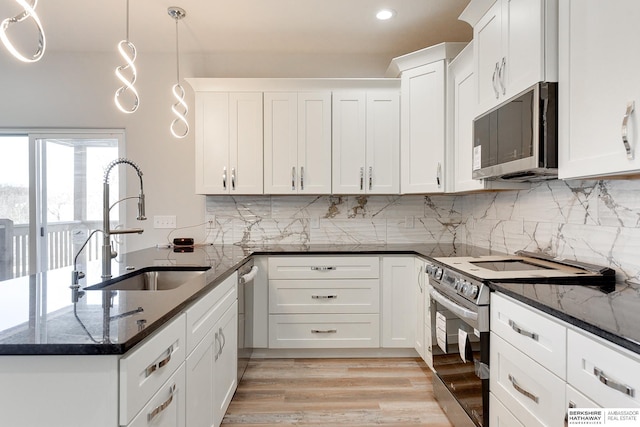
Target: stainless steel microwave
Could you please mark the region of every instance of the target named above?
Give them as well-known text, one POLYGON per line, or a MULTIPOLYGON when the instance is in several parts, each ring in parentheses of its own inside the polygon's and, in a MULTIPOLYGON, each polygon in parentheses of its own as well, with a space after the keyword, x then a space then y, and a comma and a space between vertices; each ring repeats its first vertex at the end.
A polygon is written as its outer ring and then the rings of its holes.
POLYGON ((540 82, 475 119, 473 125, 473 168, 472 175, 474 179, 486 179, 512 181, 536 181, 557 178, 558 136, 557 83, 547 82, 540 82))

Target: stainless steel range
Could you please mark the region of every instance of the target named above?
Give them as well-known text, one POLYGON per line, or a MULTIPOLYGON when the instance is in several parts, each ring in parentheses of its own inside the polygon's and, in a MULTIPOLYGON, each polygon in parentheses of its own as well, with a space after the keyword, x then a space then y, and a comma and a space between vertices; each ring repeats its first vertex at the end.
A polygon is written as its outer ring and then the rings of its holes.
POLYGON ((519 252, 513 256, 488 255, 475 257, 451 257, 435 258, 425 271, 429 275, 431 307, 430 305, 434 371, 433 382, 435 397, 455 427, 489 427, 489 309, 490 293, 489 282, 508 282, 570 284, 597 286, 605 292, 612 291, 615 285, 615 270, 574 261, 556 260, 544 255, 525 252, 519 252))

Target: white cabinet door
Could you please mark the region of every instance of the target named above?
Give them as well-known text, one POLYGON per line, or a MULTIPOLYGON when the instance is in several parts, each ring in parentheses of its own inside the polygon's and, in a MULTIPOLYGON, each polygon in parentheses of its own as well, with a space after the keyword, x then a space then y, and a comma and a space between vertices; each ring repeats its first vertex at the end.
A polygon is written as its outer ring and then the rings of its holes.
POLYGON ((229 94, 221 92, 196 92, 196 105, 195 158, 196 194, 227 194, 229 190, 224 177, 229 167, 229 94))
POLYGON ((263 104, 262 93, 252 92, 245 93, 230 93, 230 100, 229 133, 230 155, 229 162, 231 170, 230 181, 230 194, 263 194, 263 104))
POLYGON ((265 156, 264 169, 264 185, 266 194, 297 194, 298 125, 297 114, 297 94, 293 92, 283 92, 279 93, 264 93, 264 152, 265 156))
POLYGON ((629 104, 640 102, 640 57, 637 53, 637 42, 640 38, 640 27, 637 20, 640 15, 640 2, 632 0, 619 0, 603 2, 596 0, 569 0, 560 2, 560 14, 559 139, 559 177, 565 179, 583 177, 638 173, 640 169, 640 146, 638 139, 640 132, 640 122, 637 110, 630 114, 627 122, 629 147, 632 159, 628 157, 622 137, 623 120, 629 104))
POLYGON ((419 258, 415 258, 414 272, 416 276, 415 281, 415 295, 416 315, 415 338, 415 345, 414 347, 422 359, 426 361, 425 356, 426 349, 425 340, 425 294, 426 290, 425 285, 426 278, 425 269, 425 261, 419 258))
POLYGON ((187 426, 202 426, 211 427, 215 425, 214 416, 214 377, 213 373, 214 365, 214 359, 217 349, 213 329, 211 329, 207 335, 203 338, 186 360, 186 383, 187 407, 186 416, 187 426))
POLYGON ((399 93, 395 91, 377 91, 367 91, 366 102, 366 171, 367 181, 365 186, 367 194, 398 194, 400 189, 400 161, 399 157, 400 133, 400 116, 399 93))
POLYGON ((333 92, 333 132, 332 177, 333 181, 332 190, 334 194, 356 194, 365 193, 366 169, 365 159, 366 153, 366 91, 353 91, 351 92, 333 92))
POLYGON ((186 392, 185 383, 185 371, 183 363, 179 368, 167 381, 149 401, 131 422, 127 427, 185 427, 191 424, 186 424, 185 415, 186 392))
POLYGON ((196 190, 197 194, 263 194, 263 128, 262 93, 247 92, 237 93, 215 92, 197 92, 196 97, 196 190))
POLYGON ((483 16, 474 27, 474 35, 473 39, 474 45, 475 72, 477 76, 477 97, 478 113, 484 112, 498 103, 501 95, 499 84, 499 75, 502 58, 502 1, 498 0, 494 4, 483 16))
POLYGON ((265 194, 329 194, 331 190, 331 92, 321 92, 299 93, 293 92, 281 92, 277 93, 265 93, 264 99, 265 194))
POLYGON ((217 342, 217 351, 214 356, 214 369, 213 367, 214 383, 213 387, 214 400, 213 404, 214 410, 214 421, 216 426, 220 425, 223 419, 228 406, 237 387, 237 341, 238 333, 237 329, 238 315, 238 308, 236 300, 231 307, 225 312, 213 330, 214 336, 214 342, 217 342))
POLYGON ((331 194, 331 173, 332 175, 331 156, 332 145, 331 136, 331 109, 331 92, 298 93, 298 150, 297 159, 299 179, 298 194, 331 194))
POLYGON ((441 60, 430 64, 414 68, 402 73, 401 86, 401 193, 438 193, 444 191, 445 130, 445 61, 441 60))
POLYGON ((382 274, 382 347, 414 348, 415 344, 416 312, 416 281, 414 257, 394 256, 383 257, 382 274))

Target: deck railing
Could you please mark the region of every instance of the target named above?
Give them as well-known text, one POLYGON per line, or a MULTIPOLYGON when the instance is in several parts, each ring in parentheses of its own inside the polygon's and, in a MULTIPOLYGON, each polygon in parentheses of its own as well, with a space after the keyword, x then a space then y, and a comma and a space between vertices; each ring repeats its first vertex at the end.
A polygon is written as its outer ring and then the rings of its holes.
MULTIPOLYGON (((29 267, 29 224, 13 224, 11 220, 1 219, 0 224, 0 281, 24 276, 30 274, 29 267)), ((87 230, 87 234, 83 233, 86 237, 90 232, 101 227, 101 221, 68 221, 68 222, 47 223, 47 269, 54 269, 72 265, 76 250, 83 244, 84 238, 80 242, 74 241, 73 231, 78 229, 87 230)), ((84 249, 88 261, 97 260, 100 256, 101 241, 99 234, 95 234, 84 249)))

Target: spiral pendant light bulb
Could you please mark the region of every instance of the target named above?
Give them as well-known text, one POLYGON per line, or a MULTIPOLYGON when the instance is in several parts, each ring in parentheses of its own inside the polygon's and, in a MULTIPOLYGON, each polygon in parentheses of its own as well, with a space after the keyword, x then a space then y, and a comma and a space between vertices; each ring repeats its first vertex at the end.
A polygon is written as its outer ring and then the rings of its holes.
POLYGON ((171 123, 170 128, 171 134, 176 138, 182 138, 186 137, 189 131, 188 121, 185 119, 188 112, 188 106, 185 100, 185 89, 180 85, 179 68, 179 54, 178 31, 178 21, 186 16, 184 9, 177 7, 170 7, 168 10, 168 14, 175 20, 176 24, 176 84, 173 85, 172 90, 176 102, 172 105, 171 110, 176 117, 171 123))
POLYGON ((40 20, 35 11, 37 4, 37 0, 33 0, 33 6, 24 0, 14 0, 24 9, 23 12, 13 17, 4 19, 0 24, 0 39, 9 52, 20 61, 29 63, 39 61, 44 54, 46 47, 46 40, 43 28, 40 20), (19 23, 29 18, 31 18, 34 22, 38 31, 38 46, 34 54, 30 56, 26 56, 19 52, 7 36, 6 32, 9 27, 14 24, 19 23))
POLYGON ((116 67, 115 73, 117 77, 123 85, 115 91, 114 101, 116 106, 122 113, 133 113, 138 109, 140 99, 137 91, 134 85, 137 78, 137 71, 134 63, 137 56, 136 48, 133 43, 129 41, 129 1, 127 0, 126 25, 126 39, 118 42, 118 51, 125 64, 116 67), (123 105, 124 95, 128 95, 129 106, 128 108, 123 105), (128 75, 124 75, 126 70, 128 75))

